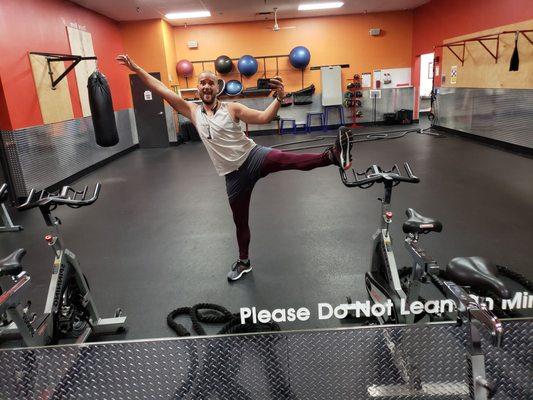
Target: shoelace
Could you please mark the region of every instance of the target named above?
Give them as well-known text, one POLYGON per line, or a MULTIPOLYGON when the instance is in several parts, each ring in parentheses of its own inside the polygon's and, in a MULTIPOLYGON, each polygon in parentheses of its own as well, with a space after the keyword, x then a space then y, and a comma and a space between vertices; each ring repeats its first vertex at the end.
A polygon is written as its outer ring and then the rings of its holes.
POLYGON ((350 138, 347 132, 346 131, 342 131, 339 135, 340 150, 341 165, 343 169, 346 161, 344 158, 344 152, 343 139, 346 139, 346 142, 349 149, 350 142, 350 138), (341 136, 344 135, 344 138, 341 136))

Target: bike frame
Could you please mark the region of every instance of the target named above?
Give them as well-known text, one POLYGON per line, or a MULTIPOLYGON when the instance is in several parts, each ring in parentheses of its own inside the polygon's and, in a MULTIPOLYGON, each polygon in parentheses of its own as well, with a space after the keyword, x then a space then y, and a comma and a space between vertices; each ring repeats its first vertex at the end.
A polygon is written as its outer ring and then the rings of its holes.
MULTIPOLYGON (((86 311, 88 324, 84 331, 77 337, 76 343, 84 343, 91 334, 113 333, 125 328, 126 318, 118 310, 113 318, 101 318, 99 314, 84 275, 75 254, 65 247, 59 231, 60 220, 51 215, 51 205, 47 203, 38 205, 47 225, 53 228, 56 233, 46 235, 45 239, 54 253, 54 259, 52 267, 52 275, 50 281, 43 314, 37 323, 33 322, 33 317, 29 316, 29 306, 22 308, 19 297, 13 295, 20 292, 20 279, 16 278, 14 286, 6 293, 6 307, 0 302, 2 309, 13 322, 5 328, 0 328, 0 335, 20 335, 27 346, 40 346, 57 342, 61 334, 58 324, 59 319, 63 310, 61 309, 62 299, 72 279, 74 279, 76 293, 81 299, 81 305, 86 311), (7 301, 8 294, 15 287, 15 292, 11 292, 11 297, 7 301)), ((97 183, 94 195, 90 200, 84 200, 87 193, 87 187, 81 192, 77 192, 65 186, 57 199, 66 204, 78 205, 78 203, 92 204, 97 198, 100 187, 97 183), (83 196, 81 200, 75 197, 79 195, 83 196), (72 193, 71 198, 68 193, 72 193)), ((33 190, 28 198, 28 205, 35 196, 33 190)))

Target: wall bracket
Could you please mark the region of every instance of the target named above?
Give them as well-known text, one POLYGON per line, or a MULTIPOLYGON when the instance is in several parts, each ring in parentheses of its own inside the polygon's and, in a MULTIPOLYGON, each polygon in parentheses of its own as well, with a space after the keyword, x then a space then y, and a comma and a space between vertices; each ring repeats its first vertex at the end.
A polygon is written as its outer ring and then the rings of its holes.
POLYGON ((465 55, 465 51, 466 43, 471 42, 478 42, 490 55, 494 59, 496 64, 498 62, 500 41, 500 36, 506 34, 522 34, 528 41, 533 46, 533 41, 528 35, 528 33, 532 33, 533 30, 519 30, 515 31, 505 31, 495 34, 491 34, 458 41, 435 46, 435 48, 446 48, 451 51, 464 67, 465 55), (485 43, 485 41, 496 41, 496 47, 495 52, 489 49, 485 43), (451 47, 462 47, 462 57, 457 54, 451 47))
POLYGON ((37 55, 45 57, 47 61, 48 67, 48 72, 50 76, 53 91, 55 90, 57 85, 68 75, 68 73, 74 69, 78 63, 84 60, 97 60, 97 57, 93 56, 91 57, 87 57, 75 55, 63 54, 50 53, 36 52, 30 52, 31 55, 37 55), (54 75, 52 70, 51 63, 56 62, 63 62, 65 61, 72 61, 72 64, 68 66, 62 74, 54 80, 54 75))

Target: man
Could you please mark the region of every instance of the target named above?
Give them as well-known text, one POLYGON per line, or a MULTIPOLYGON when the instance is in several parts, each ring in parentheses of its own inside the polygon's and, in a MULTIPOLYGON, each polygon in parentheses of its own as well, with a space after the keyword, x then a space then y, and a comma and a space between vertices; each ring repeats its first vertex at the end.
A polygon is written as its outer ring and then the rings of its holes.
POLYGON ((143 83, 163 98, 178 112, 192 121, 196 128, 214 165, 219 176, 225 176, 227 193, 235 224, 240 257, 233 265, 227 277, 229 281, 234 281, 252 270, 248 252, 250 240, 250 231, 248 222, 250 198, 255 182, 271 173, 284 170, 309 170, 330 165, 336 165, 346 170, 351 167, 351 134, 349 129, 341 129, 335 145, 322 153, 314 154, 300 154, 285 152, 258 145, 244 134, 239 124, 239 120, 249 124, 266 124, 273 120, 285 95, 284 86, 280 78, 270 79, 270 85, 276 97, 264 111, 253 110, 237 102, 223 102, 218 99, 218 84, 216 76, 212 72, 204 71, 198 77, 198 89, 201 105, 186 101, 138 66, 126 55, 119 55, 116 60, 137 74, 143 83))

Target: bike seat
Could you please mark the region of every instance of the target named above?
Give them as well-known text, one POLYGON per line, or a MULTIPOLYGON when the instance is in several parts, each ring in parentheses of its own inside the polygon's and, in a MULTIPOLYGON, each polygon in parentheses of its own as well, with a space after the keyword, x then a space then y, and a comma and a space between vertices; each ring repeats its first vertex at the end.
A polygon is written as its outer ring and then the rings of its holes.
POLYGON ((22 266, 21 262, 26 253, 26 250, 21 248, 15 251, 11 254, 3 259, 0 260, 0 276, 4 276, 11 275, 15 276, 22 272, 22 266))
POLYGON ((414 233, 423 234, 428 233, 432 231, 437 232, 442 232, 442 223, 437 220, 425 217, 413 209, 409 207, 406 211, 406 213, 408 220, 404 222, 403 227, 403 233, 414 233))
POLYGON ((497 265, 486 259, 481 257, 456 257, 449 262, 446 268, 446 272, 447 278, 459 285, 469 286, 475 289, 484 291, 488 289, 494 291, 502 298, 507 299, 511 297, 511 292, 506 286, 504 282, 496 276, 498 273, 497 265))

